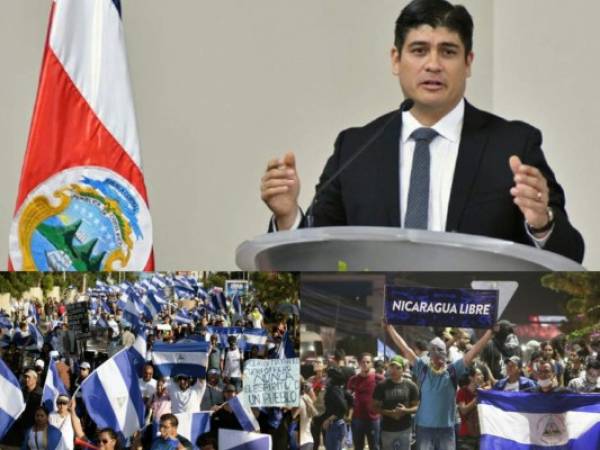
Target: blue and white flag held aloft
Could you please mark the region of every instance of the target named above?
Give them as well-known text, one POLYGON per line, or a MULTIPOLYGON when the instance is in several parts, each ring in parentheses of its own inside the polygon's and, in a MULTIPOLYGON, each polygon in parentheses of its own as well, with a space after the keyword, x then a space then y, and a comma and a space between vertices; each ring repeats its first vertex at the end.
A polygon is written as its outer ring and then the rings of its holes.
POLYGON ((251 407, 244 394, 242 390, 234 397, 227 402, 233 411, 244 431, 257 431, 261 429, 251 409, 251 407))
POLYGON ((81 385, 81 391, 87 411, 99 428, 110 427, 126 440, 144 426, 144 406, 137 375, 132 362, 131 347, 120 351, 97 368, 81 385))
POLYGON ((206 368, 208 361, 208 350, 209 344, 205 342, 187 342, 183 343, 168 344, 166 343, 154 343, 152 350, 152 360, 156 369, 159 371, 162 376, 175 376, 181 374, 193 377, 204 377, 206 372, 206 368))
POLYGON ((252 432, 224 429, 219 429, 218 440, 219 450, 272 450, 272 443, 270 435, 252 432))
POLYGON ((2 359, 0 359, 0 441, 25 409, 25 404, 20 385, 17 379, 10 369, 6 365, 2 359))
POLYGON ((262 328, 243 328, 243 338, 246 347, 251 347, 255 345, 259 347, 263 347, 267 344, 267 340, 268 334, 267 330, 262 328))
POLYGON ((600 448, 600 396, 587 394, 557 393, 534 393, 478 390, 478 410, 481 432, 480 448, 484 450, 488 449, 501 450, 584 450, 600 448))
POLYGON ((43 389, 42 400, 42 405, 50 412, 57 410, 56 401, 59 395, 68 395, 67 390, 63 382, 58 373, 54 359, 51 358, 50 361, 43 389))
POLYGON ((204 412, 175 414, 178 420, 178 426, 177 430, 179 434, 193 443, 197 442, 199 436, 210 431, 210 420, 211 412, 206 411, 204 412))
POLYGON ((397 353, 383 342, 379 339, 377 339, 377 358, 383 359, 384 358, 391 358, 397 355, 397 353))

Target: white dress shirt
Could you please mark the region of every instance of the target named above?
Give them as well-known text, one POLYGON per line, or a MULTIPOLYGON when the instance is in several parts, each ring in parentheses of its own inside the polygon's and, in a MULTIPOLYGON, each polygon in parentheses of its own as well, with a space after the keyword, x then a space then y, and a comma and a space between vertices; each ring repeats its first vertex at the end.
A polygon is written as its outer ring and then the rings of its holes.
MULTIPOLYGON (((437 231, 445 231, 448 208, 461 134, 464 115, 464 101, 460 101, 455 108, 430 128, 434 129, 439 134, 430 142, 430 180, 428 218, 428 230, 437 231)), ((423 127, 408 110, 402 113, 402 129, 400 143, 400 202, 401 224, 404 224, 415 145, 415 140, 409 136, 417 129, 423 127)))

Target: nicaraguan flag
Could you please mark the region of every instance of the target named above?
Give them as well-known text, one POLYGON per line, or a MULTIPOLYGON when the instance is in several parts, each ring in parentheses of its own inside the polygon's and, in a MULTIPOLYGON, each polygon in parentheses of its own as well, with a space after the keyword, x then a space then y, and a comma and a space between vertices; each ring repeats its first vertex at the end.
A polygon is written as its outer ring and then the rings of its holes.
POLYGON ((5 315, 0 315, 0 328, 9 330, 13 329, 13 324, 9 317, 5 315))
POLYGON ((116 431, 125 441, 144 426, 144 406, 139 385, 138 377, 132 362, 131 347, 120 351, 101 365, 85 379, 81 386, 82 395, 87 411, 99 428, 109 427, 116 431))
POLYGON ((181 309, 177 310, 173 319, 176 323, 180 324, 184 324, 193 325, 194 321, 193 317, 191 317, 189 313, 184 309, 181 309))
POLYGON ((124 34, 119 0, 53 0, 37 94, 9 240, 9 269, 46 271, 61 270, 82 271, 153 270, 152 227, 141 163, 138 135, 126 58, 124 34))
POLYGON ((29 334, 32 339, 29 344, 27 348, 32 349, 41 350, 43 346, 44 342, 44 338, 37 326, 30 322, 28 325, 29 330, 29 334))
POLYGON ((234 311, 236 314, 241 315, 243 314, 242 308, 242 304, 241 299, 239 295, 235 295, 232 300, 232 304, 234 311))
POLYGON ((26 405, 23 396, 20 385, 17 379, 10 369, 6 365, 0 357, 0 441, 25 409, 26 405))
POLYGON ((42 405, 50 412, 57 410, 56 401, 59 395, 69 395, 63 382, 58 373, 54 359, 51 358, 48 369, 43 389, 42 400, 42 405))
POLYGON ((272 450, 272 443, 270 435, 252 432, 224 429, 219 429, 218 440, 218 445, 220 450, 272 450))
POLYGON ((267 343, 268 333, 266 329, 256 328, 243 328, 243 340, 244 338, 246 348, 248 348, 255 345, 260 347, 264 347, 267 343))
POLYGON ((130 353, 135 372, 140 376, 142 376, 143 368, 146 363, 147 349, 147 338, 146 333, 144 329, 139 329, 135 340, 130 353))
POLYGON ((173 376, 182 374, 194 377, 205 377, 207 363, 208 361, 208 343, 204 342, 188 342, 171 344, 163 343, 155 343, 152 348, 152 360, 156 369, 159 371, 162 376, 173 376))
POLYGON ((511 392, 490 390, 484 391, 478 390, 478 410, 481 432, 480 448, 499 450, 585 450, 600 448, 600 395, 590 394, 552 393, 547 394, 539 393, 511 392))
POLYGON ((210 431, 210 420, 211 412, 206 411, 204 412, 175 414, 178 420, 178 426, 177 430, 179 434, 187 439, 192 443, 196 443, 200 435, 201 435, 210 431))
POLYGON ((215 334, 219 337, 218 343, 221 348, 228 347, 228 336, 235 336, 237 339, 238 345, 242 343, 241 339, 243 336, 243 327, 225 327, 207 326, 207 331, 206 336, 209 341, 211 335, 215 334))
POLYGON ((256 431, 260 430, 260 427, 242 390, 234 397, 227 402, 233 411, 244 431, 256 431))
POLYGON ((397 354, 397 353, 388 346, 382 341, 379 339, 377 339, 377 357, 381 359, 386 358, 391 358, 398 355, 397 354))

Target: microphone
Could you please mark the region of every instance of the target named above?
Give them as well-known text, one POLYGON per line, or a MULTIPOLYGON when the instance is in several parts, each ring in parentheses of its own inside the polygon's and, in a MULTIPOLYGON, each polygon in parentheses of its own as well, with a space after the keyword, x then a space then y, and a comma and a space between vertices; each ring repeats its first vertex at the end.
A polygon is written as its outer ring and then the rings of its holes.
POLYGON ((348 166, 354 162, 366 149, 370 147, 375 140, 378 139, 391 122, 404 112, 410 110, 414 105, 414 101, 408 97, 401 103, 399 108, 388 119, 371 137, 368 141, 364 144, 327 180, 316 191, 305 215, 307 228, 312 228, 314 224, 313 210, 318 201, 318 197, 324 190, 330 186, 332 182, 338 178, 342 172, 346 170, 348 166))

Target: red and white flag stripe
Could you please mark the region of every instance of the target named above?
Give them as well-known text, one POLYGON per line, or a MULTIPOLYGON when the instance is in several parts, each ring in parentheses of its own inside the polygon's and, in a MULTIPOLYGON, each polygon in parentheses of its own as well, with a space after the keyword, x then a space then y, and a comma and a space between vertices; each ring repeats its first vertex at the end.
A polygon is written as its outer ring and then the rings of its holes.
POLYGON ((153 270, 152 228, 145 185, 141 167, 140 149, 126 58, 123 29, 118 0, 53 0, 49 28, 28 144, 24 162, 10 238, 10 268, 18 270, 153 270))

